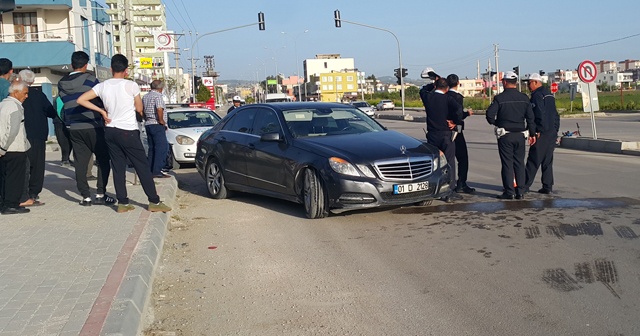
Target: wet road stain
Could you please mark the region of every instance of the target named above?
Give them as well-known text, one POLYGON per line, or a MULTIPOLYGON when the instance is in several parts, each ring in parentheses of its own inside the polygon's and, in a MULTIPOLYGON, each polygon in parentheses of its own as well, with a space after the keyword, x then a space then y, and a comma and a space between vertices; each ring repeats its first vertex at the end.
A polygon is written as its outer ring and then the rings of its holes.
POLYGON ((525 227, 525 235, 526 239, 530 239, 542 237, 541 236, 540 230, 538 226, 532 226, 530 227, 525 227))
MULTIPOLYGON (((522 200, 491 202, 457 203, 423 207, 405 207, 392 210, 391 212, 395 214, 423 214, 447 212, 460 211, 465 212, 472 211, 484 213, 494 213, 500 211, 514 211, 539 209, 537 210, 552 208, 556 209, 577 208, 581 208, 598 209, 624 207, 632 205, 640 205, 640 200, 623 197, 618 198, 602 198, 580 199, 555 199, 533 200, 522 200)), ((640 224, 640 218, 633 223, 640 224)), ((504 216, 496 216, 496 220, 504 216)))
POLYGON ((577 224, 561 224, 557 226, 547 226, 546 232, 558 238, 562 239, 566 236, 579 236, 584 235, 595 236, 599 236, 603 235, 603 231, 600 224, 588 221, 583 223, 577 224))
POLYGON ((613 227, 616 233, 620 238, 627 239, 636 239, 640 237, 635 233, 633 229, 627 226, 615 226, 613 227))
POLYGON ((548 269, 543 272, 542 280, 554 289, 561 291, 567 292, 583 288, 579 283, 590 284, 598 282, 602 284, 616 297, 620 299, 621 297, 616 291, 614 287, 619 281, 617 268, 614 262, 603 258, 590 262, 576 263, 574 266, 574 278, 565 270, 561 268, 552 269, 548 269))
POLYGON ((492 252, 486 250, 486 248, 481 249, 477 250, 477 252, 483 254, 484 257, 487 258, 491 258, 492 252))

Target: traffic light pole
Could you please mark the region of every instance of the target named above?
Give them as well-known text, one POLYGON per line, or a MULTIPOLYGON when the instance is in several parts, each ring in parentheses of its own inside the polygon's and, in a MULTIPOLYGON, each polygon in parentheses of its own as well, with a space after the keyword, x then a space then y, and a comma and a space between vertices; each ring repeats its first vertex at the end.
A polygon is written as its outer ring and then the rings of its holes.
MULTIPOLYGON (((191 56, 192 79, 192 82, 194 82, 195 74, 195 64, 193 56, 193 51, 197 43, 201 38, 206 36, 224 32, 237 29, 258 25, 260 25, 262 31, 264 28, 264 19, 262 15, 262 20, 259 20, 260 21, 255 23, 234 27, 225 29, 217 31, 210 32, 203 34, 196 38, 192 45, 190 50, 191 56)), ((193 83, 191 92, 192 96, 192 102, 195 102, 195 96, 196 98, 195 89, 195 83, 193 83)), ((259 19, 261 18, 260 13, 259 14, 259 19)))
MULTIPOLYGON (((401 72, 403 68, 402 63, 402 58, 400 45, 399 41, 397 37, 394 33, 389 30, 377 27, 341 19, 339 15, 339 11, 335 11, 334 14, 336 22, 336 27, 340 27, 339 22, 344 22, 373 29, 384 31, 390 33, 395 39, 397 43, 398 52, 399 68, 401 72)), ((405 95, 404 80, 402 76, 400 76, 401 94, 402 112, 403 118, 405 115, 405 95)))

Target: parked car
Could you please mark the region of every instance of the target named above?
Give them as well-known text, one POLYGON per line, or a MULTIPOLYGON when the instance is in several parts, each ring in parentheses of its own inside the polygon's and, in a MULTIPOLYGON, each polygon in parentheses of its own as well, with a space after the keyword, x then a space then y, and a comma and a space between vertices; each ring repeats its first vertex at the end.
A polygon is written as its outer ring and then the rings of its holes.
POLYGON ((323 218, 331 211, 336 212, 382 206, 418 203, 449 195, 449 167, 443 153, 433 146, 399 132, 387 129, 358 109, 346 104, 294 102, 288 103, 254 104, 236 108, 218 124, 200 137, 196 152, 196 168, 205 181, 210 196, 215 199, 226 199, 232 190, 265 195, 303 204, 307 218, 323 218))
POLYGON ((356 101, 352 103, 353 106, 359 109, 369 116, 372 117, 374 117, 374 109, 368 102, 364 101, 356 101))
POLYGON ((380 111, 387 110, 391 110, 395 108, 395 105, 393 101, 391 100, 381 100, 377 105, 376 109, 380 111))
POLYGON ((169 108, 165 110, 167 114, 167 130, 166 134, 170 147, 168 160, 168 165, 176 169, 180 168, 180 164, 193 163, 195 159, 196 147, 196 142, 201 134, 217 124, 221 119, 216 113, 206 108, 190 108, 178 107, 176 108, 169 108))

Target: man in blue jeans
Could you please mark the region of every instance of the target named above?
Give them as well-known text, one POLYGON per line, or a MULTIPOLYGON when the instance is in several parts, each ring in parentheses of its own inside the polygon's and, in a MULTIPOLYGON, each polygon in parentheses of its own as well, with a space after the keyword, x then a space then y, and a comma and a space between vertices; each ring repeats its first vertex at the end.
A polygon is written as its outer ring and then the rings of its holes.
POLYGON ((166 164, 167 156, 169 145, 166 136, 167 122, 167 118, 164 112, 165 108, 165 104, 162 93, 165 84, 159 80, 154 80, 151 84, 151 91, 142 98, 145 120, 145 126, 148 143, 148 160, 151 171, 154 178, 166 178, 171 176, 162 171, 166 164))

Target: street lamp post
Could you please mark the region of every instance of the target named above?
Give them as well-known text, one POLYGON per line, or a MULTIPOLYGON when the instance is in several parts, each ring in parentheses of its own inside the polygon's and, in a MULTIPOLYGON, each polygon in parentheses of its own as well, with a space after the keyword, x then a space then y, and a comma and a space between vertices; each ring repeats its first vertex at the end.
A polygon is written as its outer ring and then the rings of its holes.
MULTIPOLYGON (((306 28, 302 33, 298 34, 294 37, 292 38, 294 42, 294 48, 296 60, 296 69, 298 80, 297 79, 298 93, 298 101, 301 101, 301 95, 300 80, 299 61, 297 49, 297 38, 303 34, 304 34, 310 31, 306 28)), ((304 84, 306 81, 306 77, 303 81, 304 84)), ((286 32, 281 32, 282 34, 286 34, 286 32)), ((305 85, 305 91, 306 89, 306 83, 305 85)), ((306 97, 306 92, 305 94, 305 99, 306 97)))
MULTIPOLYGON (((354 22, 346 20, 340 18, 340 14, 337 9, 334 13, 334 18, 336 25, 339 29, 341 26, 341 22, 344 22, 365 27, 378 30, 384 31, 390 33, 395 39, 397 43, 398 52, 399 68, 401 72, 403 68, 402 63, 402 58, 400 45, 399 41, 397 37, 394 33, 389 30, 369 25, 354 22)), ((402 111, 402 115, 405 116, 405 93, 404 80, 402 76, 400 76, 401 94, 402 111)))

